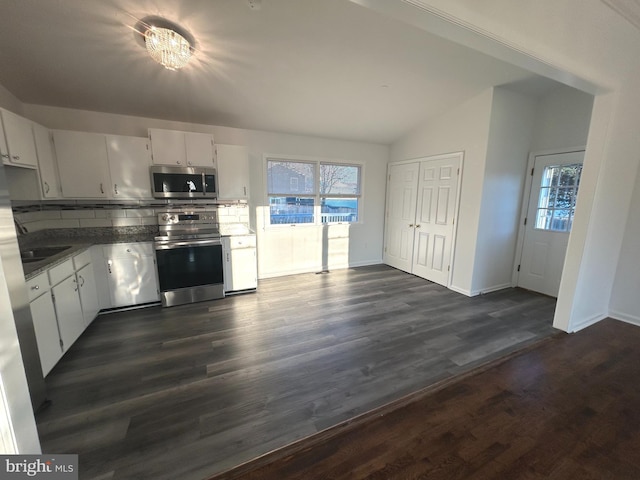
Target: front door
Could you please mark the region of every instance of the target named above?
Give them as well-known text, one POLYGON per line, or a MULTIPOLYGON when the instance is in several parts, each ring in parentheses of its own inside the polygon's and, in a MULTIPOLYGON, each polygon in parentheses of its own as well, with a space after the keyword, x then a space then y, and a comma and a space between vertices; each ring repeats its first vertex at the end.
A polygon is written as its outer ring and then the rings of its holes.
POLYGON ((454 229, 454 218, 456 207, 459 161, 459 155, 436 160, 421 161, 414 238, 414 249, 412 273, 426 279, 448 287, 449 270, 454 229))
POLYGON ((548 295, 557 297, 561 278, 569 235, 572 226, 584 155, 584 151, 535 156, 531 190, 528 205, 524 235, 524 239, 518 277, 518 286, 548 295))

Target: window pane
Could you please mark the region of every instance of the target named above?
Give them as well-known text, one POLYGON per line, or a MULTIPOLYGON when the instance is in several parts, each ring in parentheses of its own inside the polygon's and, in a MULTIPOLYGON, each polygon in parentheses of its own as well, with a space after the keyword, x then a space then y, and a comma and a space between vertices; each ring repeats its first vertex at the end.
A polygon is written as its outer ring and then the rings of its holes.
POLYGON ((320 194, 348 195, 359 195, 360 191, 360 167, 356 166, 331 164, 320 164, 320 194))
POLYGON ((315 193, 315 186, 314 164, 309 163, 267 160, 267 186, 269 194, 293 194, 302 195, 315 193))
POLYGON ((321 200, 321 222, 324 223, 349 222, 358 222, 358 198, 347 198, 343 197, 339 198, 333 198, 323 197, 321 200))
POLYGON ((314 223, 314 198, 304 197, 277 197, 269 196, 270 210, 270 224, 293 224, 314 223))
POLYGON ((542 177, 535 224, 535 229, 570 232, 573 221, 576 198, 582 167, 579 163, 570 165, 545 167, 542 177))

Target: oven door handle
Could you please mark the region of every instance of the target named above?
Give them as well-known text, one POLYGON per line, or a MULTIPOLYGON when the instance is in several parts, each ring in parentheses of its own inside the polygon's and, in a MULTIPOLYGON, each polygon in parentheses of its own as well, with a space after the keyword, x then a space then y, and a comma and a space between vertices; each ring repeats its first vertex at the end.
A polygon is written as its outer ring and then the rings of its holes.
POLYGON ((161 250, 197 246, 218 245, 222 245, 221 239, 203 239, 201 240, 173 241, 164 243, 155 243, 155 250, 161 250))

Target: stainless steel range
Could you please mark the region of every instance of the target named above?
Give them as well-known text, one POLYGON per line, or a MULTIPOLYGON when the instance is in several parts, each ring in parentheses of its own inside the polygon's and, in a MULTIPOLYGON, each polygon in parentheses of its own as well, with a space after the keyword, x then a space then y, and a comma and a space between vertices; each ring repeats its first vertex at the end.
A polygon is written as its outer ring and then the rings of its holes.
POLYGON ((166 307, 222 298, 224 297, 223 278, 223 261, 222 246, 216 209, 191 209, 170 210, 158 214, 159 234, 154 240, 162 305, 166 307))

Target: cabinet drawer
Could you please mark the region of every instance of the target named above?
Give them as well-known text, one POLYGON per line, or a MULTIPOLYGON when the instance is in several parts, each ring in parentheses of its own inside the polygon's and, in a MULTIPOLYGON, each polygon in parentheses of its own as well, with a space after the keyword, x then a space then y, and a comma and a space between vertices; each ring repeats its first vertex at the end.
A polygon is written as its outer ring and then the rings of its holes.
POLYGON ((64 262, 52 268, 48 271, 50 283, 53 287, 66 278, 72 275, 74 271, 72 259, 69 259, 64 262))
POLYGON ((230 249, 245 248, 256 248, 256 235, 243 235, 241 236, 231 236, 229 239, 229 245, 230 249))
POLYGON ((143 242, 139 243, 124 243, 107 245, 103 246, 103 255, 105 259, 122 257, 139 256, 148 256, 154 254, 153 245, 151 242, 143 242))
POLYGON ((30 302, 49 290, 50 286, 48 277, 47 272, 43 272, 27 281, 26 284, 29 301, 30 302))
POLYGON ((81 253, 74 256, 73 261, 74 267, 76 271, 87 265, 91 262, 91 254, 89 248, 81 253))

